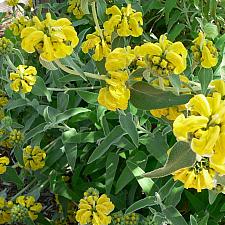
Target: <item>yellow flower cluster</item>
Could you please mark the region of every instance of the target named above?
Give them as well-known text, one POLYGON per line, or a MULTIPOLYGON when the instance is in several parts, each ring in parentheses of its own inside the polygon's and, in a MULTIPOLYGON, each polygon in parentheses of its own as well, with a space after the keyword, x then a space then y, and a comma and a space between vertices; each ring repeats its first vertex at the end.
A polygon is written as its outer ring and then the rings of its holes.
POLYGON ((4 93, 3 91, 2 93, 0 89, 0 122, 5 116, 5 115, 3 107, 6 105, 7 105, 8 101, 8 99, 4 93))
POLYGON ((137 37, 141 35, 142 35, 143 31, 142 25, 143 25, 142 13, 140 12, 136 12, 133 8, 132 10, 131 4, 128 4, 127 7, 122 7, 121 10, 115 5, 109 8, 107 8, 106 13, 107 15, 111 15, 110 19, 108 21, 104 22, 103 26, 106 33, 110 35, 115 31, 116 31, 118 35, 123 37, 132 36, 137 37))
POLYGON ((10 213, 11 209, 13 206, 13 202, 11 201, 6 201, 5 198, 1 197, 0 198, 0 224, 8 224, 10 222, 11 218, 10 213))
POLYGON ((13 34, 13 35, 18 36, 19 36, 24 28, 32 26, 33 23, 32 20, 31 21, 28 17, 22 16, 21 17, 14 19, 14 21, 10 24, 9 29, 12 30, 13 34))
POLYGON ((99 103, 104 106, 109 110, 115 111, 117 109, 125 110, 128 106, 128 101, 130 97, 130 90, 127 88, 126 83, 129 77, 128 72, 124 69, 128 68, 128 67, 135 58, 134 54, 132 54, 130 48, 124 49, 126 48, 117 48, 114 50, 107 56, 105 66, 107 71, 110 76, 111 77, 105 80, 107 85, 106 87, 102 88, 101 89, 99 93, 98 100, 99 103))
POLYGON ((36 68, 32 66, 20 65, 17 67, 17 71, 10 73, 10 79, 12 82, 10 85, 11 89, 16 92, 22 91, 22 93, 27 93, 31 92, 32 88, 32 87, 36 82, 36 78, 37 72, 36 68))
POLYGON ((140 217, 139 215, 135 213, 132 213, 125 215, 121 212, 123 211, 118 211, 120 212, 117 212, 113 214, 112 215, 112 224, 117 225, 138 225, 139 223, 140 217))
POLYGON ((84 53, 88 53, 92 48, 94 51, 94 55, 93 53, 92 58, 96 61, 101 61, 103 58, 108 56, 108 55, 111 51, 111 36, 105 36, 103 32, 101 31, 97 31, 97 29, 94 33, 90 34, 89 33, 86 37, 87 40, 82 43, 82 50, 84 53), (101 32, 101 36, 100 34, 99 32, 101 32))
POLYGON ((186 69, 186 65, 187 51, 183 44, 180 42, 175 42, 173 43, 167 39, 166 35, 161 35, 158 43, 153 43, 149 42, 144 44, 140 46, 136 46, 134 50, 134 52, 137 57, 137 58, 141 58, 145 59, 145 64, 152 74, 152 75, 159 76, 167 76, 171 74, 180 74, 186 69))
POLYGON ((46 19, 42 21, 39 20, 37 16, 33 17, 33 21, 34 25, 30 27, 27 27, 22 30, 21 35, 22 40, 21 45, 22 49, 29 53, 32 53, 36 51, 40 54, 41 59, 48 61, 53 61, 67 56, 72 54, 73 50, 77 45, 79 41, 75 29, 71 26, 71 22, 66 18, 62 18, 55 20, 51 18, 51 13, 46 13, 46 19))
POLYGON ((108 195, 104 194, 100 196, 96 193, 93 194, 95 195, 86 194, 83 199, 80 200, 78 207, 79 208, 77 212, 76 213, 76 219, 79 224, 82 225, 90 224, 95 225, 107 225, 111 223, 111 216, 108 215, 114 210, 114 206, 113 204, 107 196, 108 195))
POLYGON ((140 224, 139 223, 140 216, 138 214, 134 213, 130 213, 130 214, 124 216, 125 218, 125 224, 136 225, 140 224))
MULTIPOLYGON (((186 109, 185 106, 186 105, 177 105, 179 106, 175 106, 167 108, 158 109, 150 110, 151 114, 155 117, 160 118, 164 117, 169 120, 174 120, 186 109)), ((181 87, 185 87, 189 80, 186 76, 182 75, 179 75, 180 80, 182 83, 181 87)), ((168 79, 162 77, 164 86, 169 87, 173 86, 172 85, 168 79)), ((157 79, 155 79, 151 84, 155 87, 159 87, 159 78, 157 79)))
POLYGON ((19 2, 19 0, 6 0, 7 5, 13 7, 15 7, 19 2))
POLYGON ((41 203, 39 203, 35 202, 35 198, 32 196, 20 196, 16 198, 16 203, 23 207, 25 207, 28 211, 28 215, 32 220, 36 220, 38 217, 38 213, 42 210, 42 206, 41 203))
POLYGON ((20 144, 21 144, 24 139, 24 134, 20 131, 16 129, 13 129, 13 130, 9 132, 5 130, 1 129, 0 130, 0 135, 3 136, 4 134, 5 138, 5 139, 0 142, 0 146, 3 147, 8 148, 12 148, 17 145, 20 144))
POLYGON ((193 51, 194 60, 199 63, 201 63, 201 66, 205 68, 209 68, 213 67, 217 64, 218 60, 218 54, 217 50, 214 45, 212 41, 210 41, 205 38, 205 34, 202 32, 201 31, 198 35, 198 37, 193 41, 194 45, 191 47, 192 53, 193 51))
POLYGON ((216 187, 216 183, 215 176, 218 172, 221 176, 225 174, 225 165, 223 168, 219 167, 215 164, 211 163, 208 158, 202 158, 201 161, 196 161, 194 165, 188 168, 183 168, 175 172, 173 175, 174 180, 178 180, 184 183, 184 187, 188 189, 188 188, 192 188, 197 189, 198 192, 201 192, 203 188, 204 189, 208 189, 210 190, 216 187))
POLYGON ((38 146, 31 147, 30 145, 25 148, 24 147, 23 154, 23 158, 24 164, 26 169, 30 169, 34 171, 43 168, 45 165, 45 161, 46 155, 45 151, 44 151, 38 146))
POLYGON ((0 157, 0 174, 2 174, 6 172, 6 167, 9 163, 9 158, 5 156, 4 157, 0 157))
POLYGON ((81 8, 81 0, 69 0, 68 5, 69 3, 69 8, 68 6, 67 12, 71 13, 71 12, 75 15, 76 19, 81 19, 84 15, 84 14, 81 8))
POLYGON ((0 55, 5 55, 9 54, 12 50, 13 48, 13 44, 10 40, 5 37, 1 37, 3 38, 0 38, 0 55))
POLYGON ((124 225, 125 223, 125 219, 123 214, 122 211, 118 211, 120 212, 113 213, 112 216, 112 224, 115 225, 124 225))

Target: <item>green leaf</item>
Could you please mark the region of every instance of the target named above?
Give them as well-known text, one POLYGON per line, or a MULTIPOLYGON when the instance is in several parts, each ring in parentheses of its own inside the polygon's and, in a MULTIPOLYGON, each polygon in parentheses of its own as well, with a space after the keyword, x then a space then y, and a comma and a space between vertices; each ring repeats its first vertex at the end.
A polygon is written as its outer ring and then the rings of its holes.
POLYGON ((98 17, 102 23, 107 20, 105 19, 107 18, 105 13, 107 6, 106 2, 104 1, 106 0, 98 0, 97 2, 96 0, 97 6, 97 11, 98 17))
POLYGON ((27 225, 35 225, 35 224, 30 217, 28 217, 24 219, 24 223, 27 225))
POLYGON ((168 24, 171 11, 172 11, 172 9, 176 7, 176 0, 166 0, 165 5, 165 18, 166 24, 168 24))
POLYGON ((127 165, 130 170, 136 178, 144 193, 149 194, 154 184, 154 183, 151 178, 143 177, 145 178, 141 177, 145 172, 143 171, 145 170, 143 170, 136 164, 128 160, 127 163, 127 165))
POLYGON ((76 144, 85 143, 94 143, 98 141, 99 139, 103 137, 103 132, 101 131, 96 131, 88 132, 76 133, 78 132, 74 129, 72 129, 63 133, 63 142, 66 143, 78 143, 76 144))
POLYGON ((134 203, 130 206, 128 208, 125 212, 125 214, 128 214, 136 211, 140 209, 152 206, 157 204, 156 199, 154 196, 150 196, 143 199, 139 200, 138 201, 134 203))
POLYGON ((187 103, 190 99, 191 99, 192 95, 183 95, 177 96, 171 92, 167 91, 163 91, 155 88, 148 84, 144 82, 137 82, 130 88, 131 90, 131 103, 136 107, 140 109, 146 110, 164 108, 187 103))
POLYGON ((197 221, 193 215, 191 215, 190 218, 190 224, 193 225, 198 225, 197 221))
POLYGON ((20 107, 27 106, 27 100, 25 99, 19 98, 21 99, 17 99, 13 100, 14 99, 10 100, 9 101, 7 105, 6 104, 6 109, 9 110, 10 110, 20 107))
MULTIPOLYGON (((126 185, 134 179, 134 176, 128 167, 127 165, 123 170, 116 184, 116 188, 115 192, 116 194, 122 190, 126 185)), ((142 151, 138 151, 135 155, 135 156, 129 158, 129 162, 130 161, 134 163, 140 167, 140 168, 144 170, 146 166, 147 160, 146 162, 147 155, 142 151)))
POLYGON ((57 70, 58 69, 54 64, 53 62, 46 61, 42 59, 41 58, 40 56, 39 60, 42 66, 47 69, 50 70, 57 70))
POLYGON ((173 225, 188 225, 184 218, 183 217, 175 207, 171 206, 167 207, 167 208, 163 210, 163 212, 166 216, 167 219, 171 221, 173 225))
POLYGON ((202 92, 204 94, 206 94, 208 86, 213 78, 213 71, 210 67, 210 69, 208 69, 201 67, 200 71, 199 69, 198 77, 201 84, 202 92))
POLYGON ((83 91, 77 91, 78 94, 82 99, 88 103, 92 104, 96 104, 98 96, 98 94, 93 92, 83 91))
POLYGON ((168 39, 173 42, 185 28, 185 24, 179 23, 177 24, 173 27, 168 35, 168 39))
POLYGON ((194 163, 196 159, 196 154, 192 151, 190 146, 188 143, 182 142, 177 142, 171 149, 169 156, 166 163, 164 167, 157 169, 148 173, 144 174, 145 177, 152 177, 150 178, 158 177, 162 177, 167 176, 176 171, 182 168, 192 166, 194 163))
POLYGON ((77 145, 71 144, 66 144, 64 148, 65 148, 65 151, 68 162, 71 167, 72 171, 74 170, 76 162, 77 156, 77 145))
POLYGON ((57 95, 57 109, 60 111, 65 111, 67 108, 69 101, 69 96, 68 94, 59 92, 57 95))
POLYGON ((215 201, 219 193, 218 191, 214 190, 208 190, 209 199, 209 203, 212 205, 215 201))
POLYGON ((85 108, 79 107, 71 109, 70 109, 64 112, 57 115, 56 118, 56 123, 61 123, 65 121, 66 120, 67 120, 73 116, 75 116, 82 113, 89 112, 90 110, 85 108))
POLYGON ((123 130, 129 135, 136 147, 138 147, 139 138, 136 126, 133 120, 131 113, 127 113, 126 115, 122 114, 119 115, 119 118, 120 124, 123 130))
POLYGON ((89 164, 93 162, 99 158, 107 152, 111 145, 112 145, 118 142, 125 134, 124 130, 119 126, 116 126, 106 137, 94 151, 91 155, 88 161, 88 165, 89 164))
POLYGON ((48 101, 51 102, 51 95, 49 91, 47 89, 44 81, 41 77, 37 76, 37 79, 35 84, 32 89, 31 93, 38 96, 46 96, 48 101))
POLYGON ((47 124, 46 122, 44 123, 42 123, 38 125, 34 128, 33 129, 26 133, 25 138, 25 142, 26 142, 32 138, 36 135, 42 133, 44 131, 47 124))
POLYGON ((23 182, 18 175, 16 171, 17 170, 11 167, 7 167, 6 172, 4 174, 0 175, 0 177, 3 181, 7 182, 11 182, 15 184, 19 187, 23 187, 23 182))
POLYGON ((86 0, 82 0, 81 3, 81 11, 85 14, 90 14, 88 5, 90 4, 88 2, 90 1, 86 0))
POLYGON ((105 180, 106 186, 106 193, 109 194, 110 194, 111 189, 112 187, 116 172, 119 161, 119 155, 115 153, 109 153, 108 158, 107 156, 106 167, 106 182, 105 180))

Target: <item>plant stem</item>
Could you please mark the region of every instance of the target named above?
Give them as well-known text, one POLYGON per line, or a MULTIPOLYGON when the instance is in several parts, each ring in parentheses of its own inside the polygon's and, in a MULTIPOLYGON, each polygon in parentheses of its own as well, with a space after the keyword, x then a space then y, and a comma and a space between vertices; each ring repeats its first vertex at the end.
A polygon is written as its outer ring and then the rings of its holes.
POLYGON ((17 69, 12 62, 8 55, 5 56, 5 57, 7 61, 8 64, 11 68, 12 69, 16 71, 17 71, 17 69))
MULTIPOLYGON (((59 60, 55 60, 54 62, 56 63, 58 67, 62 69, 64 71, 70 74, 76 75, 77 76, 81 76, 78 74, 80 73, 76 71, 67 67, 60 62, 59 60)), ((84 72, 84 75, 87 77, 94 79, 101 80, 105 80, 104 76, 101 76, 99 75, 86 72, 84 72)))
POLYGON ((60 93, 60 91, 64 92, 73 91, 88 90, 100 89, 102 87, 100 86, 93 86, 91 87, 87 87, 73 88, 63 88, 65 89, 61 88, 46 88, 50 91, 59 91, 60 93))

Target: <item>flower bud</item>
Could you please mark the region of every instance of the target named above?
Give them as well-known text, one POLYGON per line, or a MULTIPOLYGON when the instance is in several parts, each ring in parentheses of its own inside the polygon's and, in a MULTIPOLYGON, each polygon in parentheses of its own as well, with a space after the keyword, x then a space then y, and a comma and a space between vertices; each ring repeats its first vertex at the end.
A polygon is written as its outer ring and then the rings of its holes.
POLYGON ((13 47, 13 43, 8 39, 4 37, 0 38, 0 55, 6 55, 10 53, 11 53, 13 47))
POLYGON ((25 218, 28 217, 28 209, 25 207, 21 205, 14 205, 12 209, 11 210, 11 219, 12 223, 23 223, 25 218))

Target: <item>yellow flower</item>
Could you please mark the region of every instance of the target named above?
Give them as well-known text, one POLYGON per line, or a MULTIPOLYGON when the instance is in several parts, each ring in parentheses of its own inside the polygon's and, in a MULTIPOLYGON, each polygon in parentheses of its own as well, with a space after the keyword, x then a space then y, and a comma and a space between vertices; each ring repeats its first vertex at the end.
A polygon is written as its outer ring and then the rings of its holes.
POLYGON ((32 66, 20 65, 17 67, 17 71, 15 72, 10 73, 10 79, 12 82, 10 85, 11 89, 16 92, 22 91, 22 93, 27 93, 31 92, 32 88, 32 87, 36 82, 36 78, 37 72, 36 68, 32 66))
POLYGON ((20 196, 16 198, 16 203, 28 209, 28 213, 29 217, 33 220, 35 220, 39 217, 38 216, 37 214, 42 210, 42 206, 41 203, 37 203, 35 202, 35 198, 32 196, 20 196))
POLYGON ((125 222, 125 224, 136 225, 140 224, 139 223, 140 217, 137 213, 132 213, 128 214, 124 216, 125 222))
POLYGON ((144 44, 140 46, 136 46, 134 50, 136 57, 144 57, 146 61, 146 65, 150 70, 153 75, 160 76, 166 76, 172 74, 180 74, 186 69, 186 65, 187 51, 183 44, 181 42, 177 42, 173 43, 167 39, 166 35, 161 35, 158 43, 151 43, 149 42, 144 44))
POLYGON ((13 206, 13 202, 11 201, 6 201, 5 198, 1 197, 0 198, 0 224, 5 224, 9 223, 11 219, 10 212, 10 211, 13 206))
POLYGON ((0 157, 0 174, 2 174, 6 172, 6 167, 9 163, 9 158, 5 156, 4 157, 0 157))
POLYGON ((200 62, 202 67, 206 68, 210 68, 215 66, 217 64, 218 60, 218 55, 217 50, 214 45, 212 41, 210 41, 205 38, 205 34, 202 32, 200 32, 195 40, 193 40, 194 45, 191 48, 192 51, 194 56, 194 60, 197 62, 200 62))
POLYGON ((21 32, 24 28, 32 26, 32 19, 31 21, 28 17, 22 16, 21 17, 14 19, 12 23, 10 24, 9 29, 12 30, 13 34, 13 35, 18 36, 22 33, 21 32))
POLYGON ((112 219, 112 224, 117 225, 125 224, 125 219, 123 214, 122 211, 117 211, 119 212, 114 213, 111 215, 112 219))
POLYGON ((43 168, 45 165, 45 161, 46 153, 38 146, 34 146, 32 149, 32 146, 26 146, 28 147, 24 148, 23 154, 23 158, 24 164, 26 169, 30 169, 34 171, 43 168))
POLYGON ((46 19, 42 22, 35 16, 33 19, 34 26, 24 28, 21 33, 22 43, 21 41, 21 46, 26 52, 31 53, 38 51, 42 59, 47 61, 51 61, 65 57, 72 54, 73 50, 77 45, 79 41, 77 34, 74 28, 69 20, 65 18, 61 18, 57 20, 52 19, 50 13, 46 13, 46 19))
POLYGON ((7 141, 13 145, 16 145, 22 143, 22 142, 24 139, 24 134, 20 131, 16 129, 13 129, 9 134, 8 140, 7 141))
POLYGON ((81 19, 84 15, 84 14, 81 8, 81 0, 69 0, 68 5, 69 3, 69 8, 68 6, 67 12, 71 13, 71 12, 75 15, 76 19, 81 19))
POLYGON ((212 97, 205 97, 204 95, 200 94, 193 97, 186 106, 188 110, 188 115, 186 118, 183 113, 175 119, 173 126, 173 131, 178 140, 185 141, 191 141, 191 146, 193 151, 200 155, 213 155, 216 151, 219 155, 218 151, 220 143, 220 136, 224 133, 225 119, 225 101, 221 99, 221 95, 218 93, 213 93, 212 97))
POLYGON ((8 99, 4 93, 1 93, 1 90, 0 92, 0 107, 2 107, 6 105, 7 105, 8 101, 8 99))
POLYGON ((76 213, 76 217, 77 223, 78 221, 80 225, 85 225, 89 223, 93 224, 94 225, 107 225, 111 223, 111 216, 108 215, 114 210, 114 206, 113 204, 107 196, 108 195, 104 194, 100 196, 100 197, 95 195, 93 196, 83 197, 85 198, 81 199, 78 207, 79 208, 77 212, 76 213))
POLYGON ((19 2, 19 0, 6 0, 7 5, 13 7, 15 7, 19 2))
POLYGON ((0 55, 6 55, 10 53, 11 53, 11 52, 13 48, 13 43, 8 39, 4 37, 3 37, 1 38, 0 39, 0 55))
POLYGON ((104 22, 103 26, 105 30, 106 33, 110 35, 112 34, 114 30, 116 30, 119 36, 125 37, 130 36, 138 37, 138 36, 142 35, 143 31, 142 25, 143 25, 142 13, 140 12, 136 12, 136 10, 132 9, 131 4, 128 4, 127 7, 122 7, 121 11, 116 5, 114 5, 106 10, 106 14, 111 16, 109 20, 105 22, 104 22))
POLYGON ((211 81, 210 85, 213 86, 215 91, 221 94, 222 98, 225 94, 225 81, 223 80, 215 80, 211 81))
POLYGON ((124 69, 128 67, 135 58, 135 55, 131 52, 130 47, 126 47, 128 48, 117 48, 112 51, 106 58, 106 60, 105 67, 107 71, 115 71, 124 69))
POLYGON ((111 37, 104 36, 104 39, 102 39, 99 33, 100 32, 95 31, 94 33, 90 34, 89 33, 86 37, 87 40, 82 43, 82 50, 84 53, 88 53, 92 48, 94 51, 94 55, 93 53, 92 58, 96 61, 101 61, 103 58, 108 56, 108 55, 111 51, 111 37))

